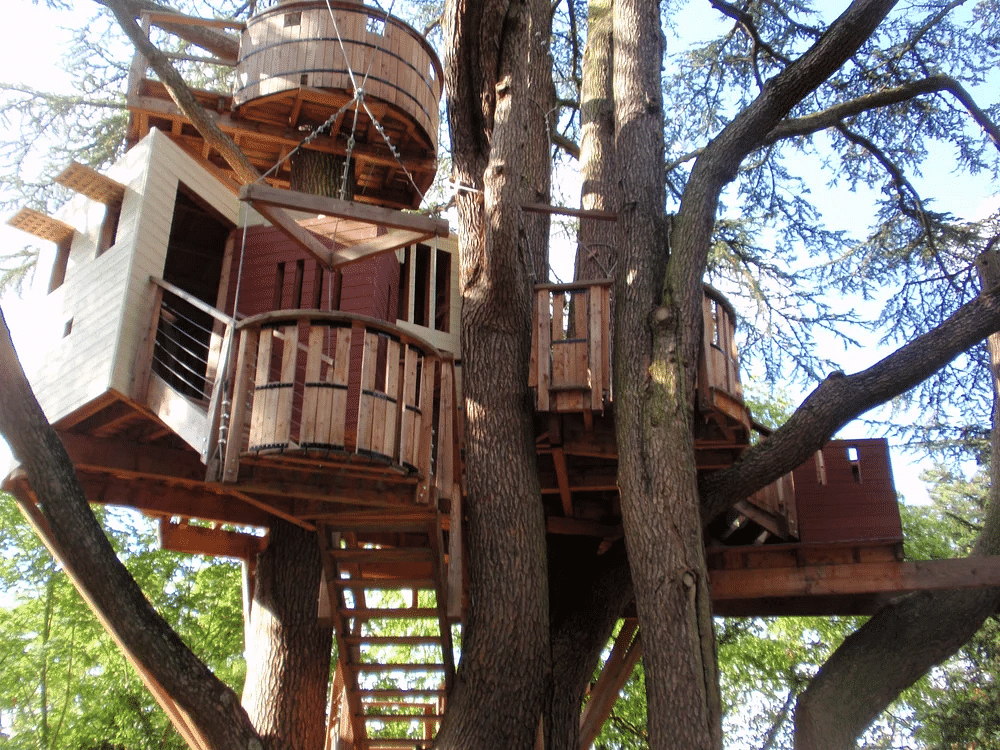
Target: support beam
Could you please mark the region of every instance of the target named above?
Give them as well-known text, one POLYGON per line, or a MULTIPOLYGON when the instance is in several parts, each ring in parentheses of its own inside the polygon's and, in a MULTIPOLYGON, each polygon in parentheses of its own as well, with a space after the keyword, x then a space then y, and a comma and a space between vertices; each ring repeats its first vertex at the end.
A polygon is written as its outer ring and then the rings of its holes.
POLYGON ((620 630, 608 659, 585 707, 580 719, 579 750, 589 750, 609 715, 618 698, 619 692, 631 674, 642 653, 641 639, 637 632, 637 622, 633 619, 626 619, 620 630))
POLYGON ((449 226, 447 221, 385 208, 275 188, 264 184, 255 183, 244 185, 240 192, 240 200, 247 201, 259 212, 261 207, 276 207, 335 217, 389 228, 423 232, 428 236, 449 237, 449 226))
POLYGON ((956 589, 1000 586, 1000 556, 908 562, 880 562, 815 565, 792 568, 764 568, 710 571, 712 597, 715 602, 812 596, 831 596, 879 594, 897 595, 918 590, 956 589))

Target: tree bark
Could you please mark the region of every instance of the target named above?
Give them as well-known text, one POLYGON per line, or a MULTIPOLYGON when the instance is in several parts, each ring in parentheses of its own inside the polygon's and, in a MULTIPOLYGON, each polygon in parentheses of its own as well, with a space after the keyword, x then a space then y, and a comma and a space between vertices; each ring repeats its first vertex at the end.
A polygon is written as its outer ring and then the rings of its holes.
POLYGON ((317 603, 322 567, 319 550, 314 533, 280 519, 273 519, 267 549, 257 559, 255 591, 248 630, 247 671, 243 703, 256 729, 266 741, 267 750, 322 750, 325 738, 327 689, 330 672, 332 629, 318 624, 317 603))
MULTIPOLYGON (((613 25, 611 0, 590 0, 588 7, 588 31, 582 66, 580 167, 582 180, 581 207, 588 210, 611 211, 616 209, 614 188, 616 171, 615 148, 613 73, 613 25)), ((581 280, 611 278, 615 260, 615 223, 584 218, 580 220, 574 278, 581 280)))
POLYGON ((98 611, 120 645, 166 692, 188 717, 213 750, 264 750, 260 739, 233 691, 219 681, 182 641, 154 609, 115 554, 89 506, 70 459, 34 397, 15 354, 4 318, 0 311, 0 384, 4 395, 0 402, 0 429, 25 472, 61 557, 60 561, 90 604, 98 611))
POLYGON ((435 746, 442 748, 530 748, 534 742, 550 677, 544 519, 540 497, 527 378, 530 343, 532 257, 538 254, 528 244, 520 204, 536 191, 541 177, 531 172, 542 162, 528 151, 539 147, 529 131, 535 118, 523 64, 538 43, 548 43, 549 10, 546 2, 454 0, 446 5, 444 31, 450 52, 445 69, 455 180, 464 188, 457 197, 461 241, 462 342, 467 491, 466 512, 469 608, 463 634, 462 659, 435 746))
POLYGON ((721 710, 706 563, 701 532, 693 440, 693 392, 696 356, 691 356, 691 339, 697 336, 701 321, 684 304, 682 293, 666 276, 667 246, 664 207, 661 71, 663 44, 657 3, 617 0, 614 4, 614 75, 616 151, 621 193, 615 244, 619 259, 616 277, 615 379, 616 421, 622 513, 644 653, 648 726, 651 747, 721 748, 721 710))

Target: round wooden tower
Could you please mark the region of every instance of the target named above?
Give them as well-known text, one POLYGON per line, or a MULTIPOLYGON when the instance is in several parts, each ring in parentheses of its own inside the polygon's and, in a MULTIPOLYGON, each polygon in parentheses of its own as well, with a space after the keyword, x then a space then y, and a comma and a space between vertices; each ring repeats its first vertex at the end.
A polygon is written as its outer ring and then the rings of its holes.
POLYGON ((354 161, 352 193, 357 200, 401 207, 416 207, 433 179, 438 135, 438 105, 442 89, 442 69, 435 53, 420 33, 399 19, 353 0, 309 1, 280 0, 252 16, 242 35, 233 102, 236 119, 287 125, 302 137, 323 129, 315 144, 323 150, 350 157, 354 161))

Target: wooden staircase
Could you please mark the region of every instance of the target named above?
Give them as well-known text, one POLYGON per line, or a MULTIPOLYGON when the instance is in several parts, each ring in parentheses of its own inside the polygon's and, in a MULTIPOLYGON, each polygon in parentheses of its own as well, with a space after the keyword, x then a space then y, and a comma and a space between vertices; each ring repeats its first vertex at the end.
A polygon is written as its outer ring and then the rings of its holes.
POLYGON ((451 623, 447 613, 447 565, 440 517, 424 513, 410 513, 391 519, 361 519, 348 530, 321 525, 318 531, 323 551, 326 601, 321 609, 335 627, 339 661, 332 694, 328 748, 351 747, 361 750, 426 747, 431 744, 444 711, 445 697, 455 674, 451 623))

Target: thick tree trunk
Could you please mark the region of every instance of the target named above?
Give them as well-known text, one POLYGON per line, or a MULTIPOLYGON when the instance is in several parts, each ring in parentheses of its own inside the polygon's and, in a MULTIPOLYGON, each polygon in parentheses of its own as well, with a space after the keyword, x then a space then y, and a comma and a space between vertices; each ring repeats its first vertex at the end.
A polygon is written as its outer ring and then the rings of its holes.
POLYGON ((615 390, 620 492, 624 525, 644 651, 650 747, 721 748, 721 716, 708 581, 701 530, 693 441, 693 389, 700 316, 692 312, 687 287, 666 276, 667 240, 664 213, 662 110, 660 75, 663 45, 657 4, 630 0, 614 1, 614 70, 616 149, 621 196, 616 235, 619 271, 616 275, 615 390))
MULTIPOLYGON (((615 211, 615 181, 616 171, 615 148, 613 73, 613 24, 611 0, 590 0, 588 7, 588 30, 582 68, 580 165, 582 182, 581 205, 584 210, 615 211)), ((574 277, 578 280, 611 278, 615 260, 615 223, 584 218, 580 222, 574 277)))
POLYGON ((266 742, 267 750, 321 750, 324 746, 327 690, 332 642, 332 630, 319 624, 317 617, 317 602, 322 568, 320 554, 314 533, 280 519, 275 519, 271 526, 268 547, 258 558, 256 582, 248 635, 246 684, 243 697, 243 704, 254 725, 266 742))
POLYGON ((530 748, 536 738, 549 679, 549 652, 544 521, 535 456, 527 378, 533 248, 529 246, 519 205, 536 192, 542 176, 531 173, 541 161, 525 152, 538 147, 530 129, 535 121, 523 66, 540 44, 547 44, 548 7, 546 2, 455 0, 445 7, 445 37, 451 53, 445 64, 455 180, 466 189, 458 197, 461 244, 462 338, 467 487, 466 513, 469 609, 463 636, 462 659, 436 745, 442 748, 530 748))

